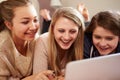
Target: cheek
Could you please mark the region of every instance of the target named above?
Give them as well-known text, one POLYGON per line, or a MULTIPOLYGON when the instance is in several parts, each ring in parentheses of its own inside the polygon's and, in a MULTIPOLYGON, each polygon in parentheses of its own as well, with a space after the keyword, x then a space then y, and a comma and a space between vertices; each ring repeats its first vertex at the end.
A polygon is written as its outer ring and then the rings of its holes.
POLYGON ((80 32, 79 34, 78 30, 76 30, 77 32, 73 34, 71 34, 74 39, 76 39, 79 35, 80 37, 80 32))
POLYGON ((36 25, 37 28, 40 28, 40 24, 38 22, 36 25))
POLYGON ((92 39, 93 43, 93 45, 96 45, 98 41, 93 37, 92 39))
POLYGON ((119 41, 118 40, 116 41, 112 41, 109 45, 114 48, 116 48, 118 44, 119 41))
POLYGON ((78 35, 79 34, 74 34, 72 37, 75 41, 76 39, 78 35))
POLYGON ((117 37, 111 41, 110 44, 111 46, 116 47, 117 47, 120 41, 119 42, 119 37, 117 37))
POLYGON ((92 38, 93 43, 96 43, 97 40, 93 37, 92 38))
POLYGON ((54 37, 57 43, 59 42, 60 38, 60 34, 55 32, 54 35, 54 37))
POLYGON ((14 30, 18 33, 22 33, 26 31, 28 29, 25 27, 19 28, 21 27, 16 27, 14 30))
POLYGON ((62 34, 56 30, 53 30, 53 32, 55 39, 61 38, 60 37, 64 34, 62 34))
POLYGON ((17 27, 13 26, 11 30, 13 31, 11 32, 20 32, 18 31, 22 30, 17 27))
POLYGON ((60 37, 60 33, 56 32, 54 32, 54 36, 55 38, 59 38, 60 37))
POLYGON ((13 29, 16 31, 24 31, 27 27, 29 25, 24 25, 20 23, 17 24, 17 23, 13 25, 13 29))

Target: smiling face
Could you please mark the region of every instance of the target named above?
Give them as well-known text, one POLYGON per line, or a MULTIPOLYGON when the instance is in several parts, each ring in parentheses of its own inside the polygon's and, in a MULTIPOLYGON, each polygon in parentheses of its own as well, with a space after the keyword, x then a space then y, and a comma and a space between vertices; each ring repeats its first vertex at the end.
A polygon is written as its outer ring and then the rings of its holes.
POLYGON ((11 29, 13 40, 15 41, 19 41, 17 40, 21 41, 20 40, 24 41, 29 40, 33 40, 35 36, 35 35, 37 32, 39 27, 39 23, 38 19, 37 14, 34 7, 31 5, 27 5, 29 6, 18 7, 14 9, 14 15, 15 15, 12 21, 12 24, 7 26, 9 27, 10 31, 11 29))
POLYGON ((97 26, 93 32, 93 37, 92 35, 93 41, 93 43, 101 55, 106 55, 111 53, 114 52, 118 44, 119 40, 119 36, 114 35, 113 33, 108 30, 101 27, 97 26))
POLYGON ((65 50, 69 49, 76 39, 78 34, 78 27, 73 21, 69 19, 64 17, 60 17, 56 22, 54 28, 54 36, 56 41, 61 48, 65 50))

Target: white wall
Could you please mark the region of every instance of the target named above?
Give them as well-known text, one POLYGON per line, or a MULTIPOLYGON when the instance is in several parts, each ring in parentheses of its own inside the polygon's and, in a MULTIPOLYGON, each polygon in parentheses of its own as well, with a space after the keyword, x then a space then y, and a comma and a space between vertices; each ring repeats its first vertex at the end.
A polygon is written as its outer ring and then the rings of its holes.
POLYGON ((65 6, 71 6, 76 8, 78 3, 82 2, 83 3, 87 6, 88 9, 90 14, 90 18, 98 12, 105 10, 115 10, 120 11, 120 0, 61 0, 64 7, 65 6))

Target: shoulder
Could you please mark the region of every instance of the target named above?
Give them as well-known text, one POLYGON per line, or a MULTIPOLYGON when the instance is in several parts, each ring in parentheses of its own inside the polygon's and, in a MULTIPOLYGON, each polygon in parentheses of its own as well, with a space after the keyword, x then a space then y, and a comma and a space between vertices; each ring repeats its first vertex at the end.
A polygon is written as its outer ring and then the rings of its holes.
POLYGON ((4 31, 0 32, 0 55, 2 58, 0 59, 5 60, 5 63, 1 64, 3 63, 0 63, 1 65, 5 64, 5 66, 7 62, 9 64, 10 63, 14 64, 14 54, 10 54, 13 53, 14 53, 14 49, 15 49, 13 45, 12 40, 10 36, 10 33, 7 31, 4 31))
POLYGON ((48 33, 41 34, 37 40, 36 41, 36 45, 34 46, 38 47, 42 47, 40 48, 44 47, 42 48, 48 48, 48 37, 49 33, 47 32, 48 33))
POLYGON ((40 35, 40 36, 37 40, 37 42, 41 42, 41 41, 46 43, 47 41, 48 43, 48 38, 49 32, 47 32, 45 33, 40 35))
POLYGON ((40 37, 43 38, 48 38, 49 32, 48 32, 41 34, 40 37))
POLYGON ((43 33, 45 34, 39 35, 41 36, 37 39, 35 47, 35 55, 39 55, 38 54, 41 55, 45 55, 43 54, 47 55, 48 51, 48 33, 43 33), (39 53, 40 53, 41 54, 39 54, 39 53))
POLYGON ((0 32, 0 41, 7 39, 10 35, 9 31, 5 30, 4 30, 0 32))
POLYGON ((12 47, 12 42, 10 34, 8 31, 3 31, 1 32, 0 33, 0 51, 2 51, 6 49, 7 51, 11 49, 12 47))

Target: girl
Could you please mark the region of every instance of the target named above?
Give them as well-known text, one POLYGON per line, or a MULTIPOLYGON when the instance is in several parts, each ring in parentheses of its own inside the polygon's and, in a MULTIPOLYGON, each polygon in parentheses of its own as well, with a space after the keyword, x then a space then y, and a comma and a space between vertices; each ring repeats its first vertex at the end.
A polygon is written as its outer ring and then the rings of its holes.
POLYGON ((84 50, 84 57, 87 58, 101 56, 110 54, 114 54, 120 52, 120 14, 116 12, 106 11, 102 11, 104 12, 100 12, 94 16, 93 17, 90 23, 90 24, 85 31, 85 41, 84 45, 85 43, 84 50))
POLYGON ((52 20, 50 26, 49 32, 44 34, 40 36, 36 43, 35 50, 34 62, 33 71, 34 74, 42 71, 49 70, 55 71, 56 76, 59 76, 64 75, 64 70, 67 63, 71 61, 77 60, 81 60, 83 57, 83 44, 84 28, 84 23, 82 15, 75 9, 70 7, 64 7, 55 11, 54 16, 53 14, 52 20))

